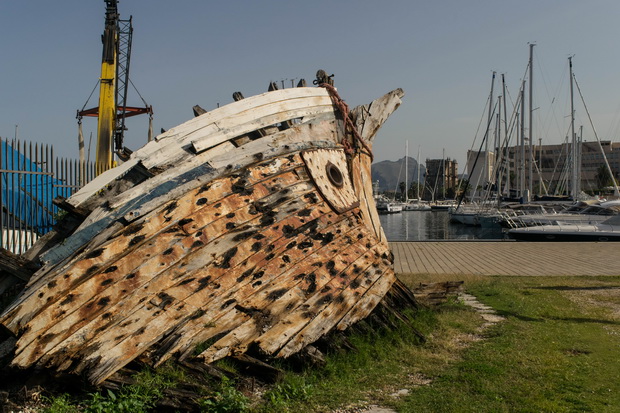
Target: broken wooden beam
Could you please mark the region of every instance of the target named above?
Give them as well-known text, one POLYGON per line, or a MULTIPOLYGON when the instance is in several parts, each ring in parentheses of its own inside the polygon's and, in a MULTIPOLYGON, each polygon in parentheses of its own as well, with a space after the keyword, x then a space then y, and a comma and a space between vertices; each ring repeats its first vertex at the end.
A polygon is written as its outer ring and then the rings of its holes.
POLYGON ((192 107, 195 118, 196 117, 201 115, 207 113, 207 111, 198 105, 196 105, 192 107))
MULTIPOLYGON (((19 255, 10 252, 10 251, 0 248, 0 281, 3 279, 8 279, 13 281, 11 285, 20 281, 27 282, 31 277, 33 273, 37 271, 41 266, 19 255)), ((0 286, 0 295, 9 285, 3 289, 0 286)))
POLYGON ((417 301, 423 304, 434 306, 442 304, 459 296, 463 291, 463 281, 445 281, 447 282, 425 283, 420 283, 412 289, 413 295, 417 301))

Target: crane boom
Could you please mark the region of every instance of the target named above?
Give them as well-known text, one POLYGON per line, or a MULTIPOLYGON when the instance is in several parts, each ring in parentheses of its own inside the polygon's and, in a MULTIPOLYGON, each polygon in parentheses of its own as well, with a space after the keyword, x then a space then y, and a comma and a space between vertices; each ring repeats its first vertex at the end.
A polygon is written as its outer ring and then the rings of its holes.
POLYGON ((131 16, 129 20, 121 20, 117 6, 118 0, 104 0, 106 4, 105 26, 102 38, 103 45, 99 97, 99 107, 78 111, 78 120, 85 116, 98 117, 96 159, 95 170, 98 175, 114 166, 113 154, 115 153, 123 160, 127 158, 127 151, 123 144, 126 118, 144 113, 152 114, 152 107, 145 104, 145 107, 130 107, 126 105, 127 94, 129 82, 129 66, 131 50, 132 30, 131 16))
POLYGON ((106 6, 105 29, 102 37, 103 47, 100 86, 98 128, 98 137, 96 155, 96 170, 98 175, 112 167, 112 150, 113 138, 116 122, 116 80, 118 33, 118 20, 117 0, 106 0, 106 6))

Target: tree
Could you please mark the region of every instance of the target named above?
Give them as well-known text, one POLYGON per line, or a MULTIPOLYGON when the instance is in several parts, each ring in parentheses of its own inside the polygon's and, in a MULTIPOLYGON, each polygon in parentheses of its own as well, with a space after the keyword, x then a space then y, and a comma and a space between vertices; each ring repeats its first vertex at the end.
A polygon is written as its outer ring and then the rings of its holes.
POLYGON ((405 183, 401 181, 399 184, 399 188, 401 195, 401 200, 405 199, 405 195, 406 187, 405 183))
POLYGON ((450 187, 446 189, 446 197, 449 199, 454 199, 456 194, 456 191, 454 187, 450 187))
POLYGON ((604 188, 608 186, 613 185, 614 181, 609 171, 605 165, 601 165, 597 170, 595 177, 597 186, 600 189, 604 188))
POLYGON ((413 181, 410 185, 409 189, 408 190, 408 198, 410 199, 417 198, 417 194, 419 193, 423 193, 424 190, 423 185, 418 182, 413 181))

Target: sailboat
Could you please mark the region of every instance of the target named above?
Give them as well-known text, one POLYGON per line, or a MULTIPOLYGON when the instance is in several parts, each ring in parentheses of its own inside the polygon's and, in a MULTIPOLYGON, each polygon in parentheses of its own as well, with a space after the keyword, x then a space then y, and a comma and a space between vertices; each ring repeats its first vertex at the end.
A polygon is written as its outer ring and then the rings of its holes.
MULTIPOLYGON (((422 201, 420 197, 420 162, 419 164, 420 156, 420 148, 418 145, 418 153, 416 161, 417 182, 416 189, 416 199, 407 199, 403 207, 403 210, 408 211, 430 211, 431 209, 430 205, 422 201)), ((408 157, 408 141, 407 143, 407 150, 406 161, 408 157)), ((406 167, 406 180, 408 175, 408 170, 406 167)), ((408 196, 408 188, 406 182, 407 194, 408 196)))
POLYGON ((589 224, 567 223, 559 223, 551 225, 547 225, 510 229, 507 234, 511 238, 522 241, 553 241, 560 242, 564 241, 571 242, 591 241, 600 242, 620 242, 620 215, 615 215, 602 222, 589 224))
POLYGON ((441 169, 437 171, 433 191, 433 200, 430 206, 432 211, 449 211, 450 209, 455 208, 457 204, 454 200, 446 200, 446 177, 445 168, 446 170, 445 161, 445 148, 442 152, 441 169), (439 176, 441 172, 442 186, 442 199, 437 201, 436 195, 438 184, 439 176))

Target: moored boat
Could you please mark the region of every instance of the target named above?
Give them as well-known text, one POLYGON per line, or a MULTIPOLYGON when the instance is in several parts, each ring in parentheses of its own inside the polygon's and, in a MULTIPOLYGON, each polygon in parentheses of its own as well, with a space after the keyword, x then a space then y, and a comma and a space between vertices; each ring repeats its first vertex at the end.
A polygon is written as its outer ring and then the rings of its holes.
POLYGON ((414 200, 410 200, 406 203, 405 203, 403 207, 403 211, 429 211, 431 210, 431 206, 426 202, 425 202, 418 199, 414 200))
POLYGON ((443 201, 439 201, 430 204, 430 209, 433 211, 449 211, 457 207, 457 203, 454 201, 449 200, 445 200, 443 201))
POLYGON ((399 213, 403 211, 403 206, 401 203, 395 202, 385 201, 387 202, 378 202, 377 205, 377 210, 379 213, 390 214, 395 213, 399 213))
POLYGON ((590 224, 559 223, 552 225, 547 225, 535 226, 511 229, 507 232, 509 237, 521 241, 553 241, 560 242, 564 241, 571 242, 589 241, 602 242, 620 242, 620 215, 615 215, 603 222, 590 224))
POLYGON ((94 384, 100 383, 137 357, 156 367, 172 357, 181 360, 196 357, 206 363, 250 351, 271 357, 289 357, 334 329, 344 329, 369 315, 395 282, 390 253, 373 200, 370 173, 372 139, 383 122, 400 105, 403 92, 399 88, 370 103, 349 111, 328 78, 320 75, 318 88, 303 87, 272 91, 235 102, 203 114, 165 132, 136 152, 124 164, 103 173, 62 204, 75 224, 44 237, 28 252, 41 266, 15 301, 0 316, 0 323, 16 337, 12 367, 47 367, 58 373, 84 374, 94 384))

